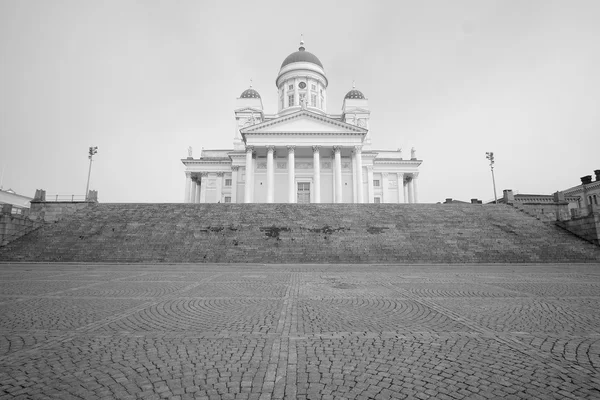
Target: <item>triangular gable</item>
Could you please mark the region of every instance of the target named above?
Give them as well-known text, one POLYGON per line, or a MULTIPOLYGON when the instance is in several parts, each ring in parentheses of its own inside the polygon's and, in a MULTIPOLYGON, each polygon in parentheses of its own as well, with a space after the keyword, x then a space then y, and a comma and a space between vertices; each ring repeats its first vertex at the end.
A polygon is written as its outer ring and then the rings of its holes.
POLYGON ((235 113, 248 112, 255 112, 261 114, 262 114, 263 111, 262 110, 258 108, 248 107, 242 107, 244 108, 235 109, 234 111, 235 113))
POLYGON ((241 134, 252 134, 288 133, 314 133, 347 134, 366 134, 368 130, 363 128, 318 114, 310 111, 303 110, 298 112, 254 125, 241 129, 241 134))
POLYGON ((370 114, 370 110, 362 108, 357 107, 355 108, 347 108, 344 113, 345 114, 364 113, 370 114))

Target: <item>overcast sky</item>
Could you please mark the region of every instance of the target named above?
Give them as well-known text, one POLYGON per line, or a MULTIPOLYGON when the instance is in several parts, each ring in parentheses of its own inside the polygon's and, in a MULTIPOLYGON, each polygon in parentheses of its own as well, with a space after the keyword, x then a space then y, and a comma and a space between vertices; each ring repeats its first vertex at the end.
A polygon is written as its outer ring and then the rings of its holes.
POLYGON ((32 197, 37 187, 50 194, 84 194, 88 169, 87 147, 97 146, 90 188, 98 190, 100 202, 183 202, 185 177, 182 161, 191 145, 197 157, 201 148, 232 149, 235 100, 253 79, 255 89, 261 94, 266 113, 277 112, 276 76, 285 57, 296 50, 302 33, 308 50, 321 59, 329 80, 328 113, 340 113, 343 97, 354 81, 370 102, 373 146, 377 149, 415 148, 422 163, 419 184, 419 201, 437 202, 449 197, 462 200, 494 198, 486 151, 494 151, 498 194, 508 187, 521 193, 549 193, 579 184, 579 178, 600 167, 600 1, 483 1, 252 1, 166 1, 0 0, 0 168, 3 187, 32 197))

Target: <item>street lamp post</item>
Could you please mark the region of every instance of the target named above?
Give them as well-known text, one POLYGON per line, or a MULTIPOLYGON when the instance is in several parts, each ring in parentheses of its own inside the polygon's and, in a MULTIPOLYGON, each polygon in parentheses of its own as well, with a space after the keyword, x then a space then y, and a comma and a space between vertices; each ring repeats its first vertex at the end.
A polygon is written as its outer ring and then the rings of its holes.
POLYGON ((495 200, 495 204, 497 204, 497 200, 496 189, 494 173, 494 153, 492 152, 486 152, 486 160, 487 158, 490 162, 490 166, 493 182, 494 196, 495 200))
POLYGON ((89 150, 88 157, 90 161, 89 166, 87 182, 86 186, 85 197, 86 201, 88 200, 89 194, 89 186, 93 157, 97 152, 98 147, 96 146, 94 147, 89 147, 89 150))

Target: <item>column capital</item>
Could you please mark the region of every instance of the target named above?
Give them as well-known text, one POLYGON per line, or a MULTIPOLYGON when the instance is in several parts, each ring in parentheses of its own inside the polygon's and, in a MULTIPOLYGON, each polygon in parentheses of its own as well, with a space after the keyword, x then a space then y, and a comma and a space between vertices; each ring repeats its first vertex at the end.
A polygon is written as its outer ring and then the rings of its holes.
POLYGON ((295 150, 296 146, 294 145, 290 145, 286 146, 288 150, 288 153, 295 153, 295 150))
POLYGON ((209 173, 207 172, 201 172, 200 175, 202 178, 207 177, 208 177, 209 173))
POLYGON ((218 172, 216 173, 218 177, 223 177, 224 176, 224 172, 218 172))
POLYGON ((185 171, 185 174, 186 178, 191 178, 192 174, 190 171, 185 171))
POLYGON ((387 178, 389 175, 389 173, 387 172, 383 172, 382 175, 383 177, 387 178))
POLYGON ((368 172, 372 172, 373 170, 373 166, 371 165, 367 165, 369 166, 366 166, 368 172))
POLYGON ((353 150, 356 154, 360 154, 362 151, 362 146, 356 145, 358 146, 354 146, 354 150, 353 150))
POLYGON ((232 171, 237 171, 239 170, 239 166, 235 165, 237 166, 231 166, 232 171))
POLYGON ((246 147, 246 152, 253 152, 254 150, 254 146, 249 145, 247 146, 246 147))
POLYGON ((312 146, 313 153, 319 153, 321 146, 317 145, 313 145, 315 146, 312 146))
POLYGON ((413 173, 412 173, 411 177, 413 178, 411 179, 417 179, 419 175, 419 173, 417 172, 413 173))
POLYGON ((333 146, 333 149, 334 153, 342 152, 341 151, 342 146, 336 145, 337 146, 333 146))
POLYGON ((275 146, 271 145, 267 145, 269 146, 266 146, 267 152, 269 152, 273 153, 275 150, 275 146))

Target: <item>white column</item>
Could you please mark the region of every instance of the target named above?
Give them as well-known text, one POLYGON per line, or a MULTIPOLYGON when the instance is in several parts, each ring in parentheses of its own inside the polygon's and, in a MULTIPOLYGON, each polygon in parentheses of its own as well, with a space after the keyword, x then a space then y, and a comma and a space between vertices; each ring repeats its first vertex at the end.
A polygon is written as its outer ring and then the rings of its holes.
POLYGON ((356 154, 357 172, 357 185, 358 203, 364 203, 363 175, 362 158, 362 150, 361 146, 356 146, 355 149, 356 154))
POLYGON ((389 173, 383 171, 382 176, 382 183, 381 181, 382 189, 382 198, 381 202, 383 203, 387 203, 389 202, 389 198, 388 187, 389 186, 388 181, 389 173))
POLYGON ((320 191, 321 187, 320 182, 320 146, 312 146, 313 152, 313 186, 314 194, 313 198, 315 203, 320 203, 321 201, 320 191))
POLYGON ((335 203, 342 203, 342 177, 341 154, 341 146, 334 146, 335 162, 335 203))
POLYGON ((274 146, 267 146, 267 203, 274 203, 274 159, 273 161, 274 153, 274 146))
POLYGON ((231 202, 233 203, 237 203, 237 188, 238 174, 239 166, 232 166, 232 176, 231 197, 231 202))
POLYGON ((196 181, 196 188, 195 203, 200 203, 200 198, 201 192, 200 194, 201 188, 201 181, 199 176, 196 181))
POLYGON ((222 202, 222 195, 223 179, 224 173, 222 172, 217 172, 216 185, 216 202, 218 203, 222 202))
POLYGON ((190 193, 190 203, 196 203, 196 198, 197 184, 195 179, 193 177, 192 179, 190 193))
POLYGON ((410 177, 408 183, 407 181, 408 193, 408 202, 412 204, 413 202, 414 204, 413 193, 413 181, 412 177, 410 177))
POLYGON ((351 153, 352 176, 353 188, 352 195, 353 193, 353 203, 357 203, 358 201, 357 188, 357 181, 356 183, 357 175, 356 153, 354 149, 351 153))
POLYGON ((291 106, 300 104, 299 99, 298 83, 299 84, 297 77, 294 80, 294 104, 292 105, 291 106))
POLYGON ((336 175, 335 158, 332 152, 331 157, 331 161, 332 181, 332 198, 331 202, 334 203, 336 202, 336 175))
POLYGON ((295 180, 295 146, 287 146, 288 152, 288 203, 296 203, 295 180))
POLYGON ((208 174, 207 172, 203 172, 201 173, 200 190, 200 203, 206 203, 206 189, 208 182, 208 174))
POLYGON ((185 184, 185 188, 184 203, 190 203, 190 195, 192 183, 191 176, 191 172, 185 172, 186 180, 185 184))
POLYGON ((367 182, 368 196, 367 203, 374 203, 374 198, 373 177, 373 167, 371 166, 367 166, 367 182))
POLYGON ((397 202, 399 203, 403 203, 404 189, 404 184, 403 186, 404 178, 404 174, 400 173, 397 173, 397 182, 398 198, 397 202))
POLYGON ((252 154, 253 150, 253 146, 246 146, 246 163, 245 180, 245 184, 244 203, 251 203, 252 194, 252 190, 253 160, 252 154))
POLYGON ((414 203, 418 203, 418 196, 417 183, 418 173, 417 173, 413 174, 412 184, 413 186, 413 201, 414 203))
POLYGON ((255 181, 256 177, 255 175, 255 171, 257 171, 257 154, 254 150, 253 152, 252 167, 251 186, 252 190, 251 191, 251 202, 255 202, 255 181))

